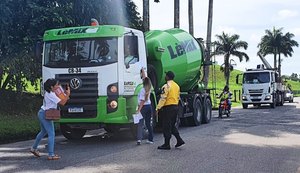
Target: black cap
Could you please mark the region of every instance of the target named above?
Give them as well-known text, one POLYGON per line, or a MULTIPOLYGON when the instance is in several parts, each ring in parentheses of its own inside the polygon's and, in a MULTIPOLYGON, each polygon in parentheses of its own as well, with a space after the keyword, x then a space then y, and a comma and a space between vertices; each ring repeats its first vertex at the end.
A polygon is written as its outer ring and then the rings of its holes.
POLYGON ((166 76, 171 80, 173 80, 175 76, 173 72, 172 71, 168 71, 167 73, 166 71, 166 76))

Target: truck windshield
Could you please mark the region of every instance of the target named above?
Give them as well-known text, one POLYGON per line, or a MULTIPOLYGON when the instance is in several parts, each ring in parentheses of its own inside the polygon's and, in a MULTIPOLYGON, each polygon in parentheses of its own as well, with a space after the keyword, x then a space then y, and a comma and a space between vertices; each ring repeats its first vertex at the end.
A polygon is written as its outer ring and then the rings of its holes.
POLYGON ((90 39, 83 39, 63 40, 47 42, 45 43, 44 58, 45 58, 44 65, 48 67, 66 68, 69 67, 81 67, 100 66, 109 64, 117 62, 117 38, 94 38, 90 39))
POLYGON ((244 73, 243 82, 243 83, 248 84, 252 84, 269 83, 270 81, 270 73, 268 72, 259 72, 254 73, 244 73))

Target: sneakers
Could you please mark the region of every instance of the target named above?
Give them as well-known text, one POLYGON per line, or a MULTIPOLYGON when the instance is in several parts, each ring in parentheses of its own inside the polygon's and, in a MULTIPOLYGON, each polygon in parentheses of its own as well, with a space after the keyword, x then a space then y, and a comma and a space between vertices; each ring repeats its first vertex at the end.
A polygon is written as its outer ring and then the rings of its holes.
POLYGON ((137 145, 141 145, 141 140, 137 140, 137 145))
POLYGON ((153 144, 153 141, 147 140, 146 143, 149 144, 153 144))
POLYGON ((33 155, 37 157, 41 157, 38 150, 36 149, 31 148, 30 151, 33 155))
POLYGON ((185 143, 182 139, 180 142, 179 140, 175 146, 175 148, 177 148, 184 145, 185 143))
POLYGON ((168 145, 164 144, 160 146, 159 145, 157 149, 164 150, 170 150, 171 149, 170 145, 168 145))

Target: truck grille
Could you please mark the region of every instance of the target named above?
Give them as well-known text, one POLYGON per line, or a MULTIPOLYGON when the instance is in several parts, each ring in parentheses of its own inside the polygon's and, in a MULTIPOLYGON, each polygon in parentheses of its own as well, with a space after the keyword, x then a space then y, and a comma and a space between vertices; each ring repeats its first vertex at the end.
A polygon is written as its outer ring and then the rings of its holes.
POLYGON ((70 98, 65 106, 61 106, 61 117, 64 118, 95 118, 97 115, 97 109, 98 87, 98 74, 96 73, 87 73, 83 74, 57 74, 54 78, 58 79, 63 86, 68 83, 70 83, 70 80, 74 78, 78 78, 81 80, 82 84, 80 88, 76 89, 76 90, 71 88, 71 93, 70 98), (83 112, 77 111, 71 112, 70 114, 69 109, 73 109, 71 108, 79 110, 83 107, 83 112))

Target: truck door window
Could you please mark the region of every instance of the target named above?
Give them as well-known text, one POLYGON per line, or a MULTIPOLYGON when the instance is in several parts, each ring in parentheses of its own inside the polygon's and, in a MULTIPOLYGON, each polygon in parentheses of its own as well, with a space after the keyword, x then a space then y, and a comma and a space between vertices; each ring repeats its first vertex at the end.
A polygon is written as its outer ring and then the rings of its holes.
POLYGON ((138 37, 133 35, 129 35, 131 36, 124 36, 124 63, 127 69, 128 68, 130 67, 130 64, 134 64, 139 61, 138 46, 138 37))

